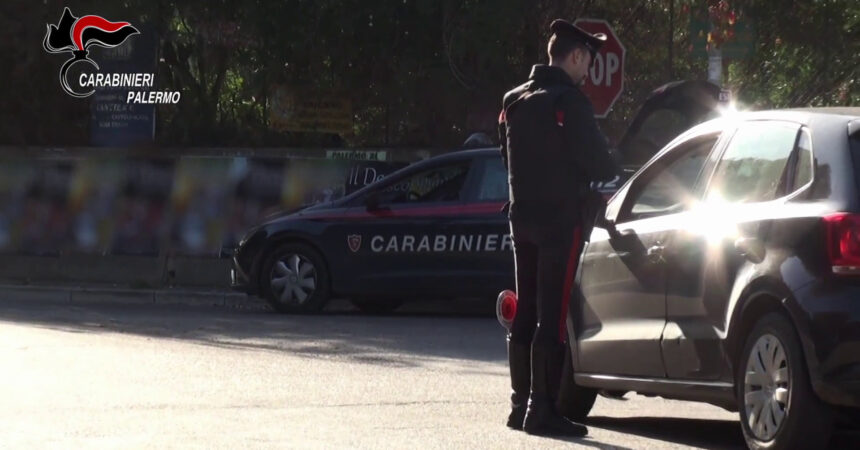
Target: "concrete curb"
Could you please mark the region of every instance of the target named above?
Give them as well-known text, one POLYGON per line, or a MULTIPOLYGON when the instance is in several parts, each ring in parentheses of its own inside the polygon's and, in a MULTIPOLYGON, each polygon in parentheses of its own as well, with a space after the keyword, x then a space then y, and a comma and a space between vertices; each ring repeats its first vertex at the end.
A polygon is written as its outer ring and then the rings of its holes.
POLYGON ((271 311, 270 307, 262 299, 231 291, 217 290, 171 289, 133 289, 114 287, 88 286, 38 286, 4 285, 0 284, 0 305, 5 301, 38 302, 77 304, 108 304, 125 305, 136 304, 179 305, 198 307, 217 307, 255 311, 271 311))

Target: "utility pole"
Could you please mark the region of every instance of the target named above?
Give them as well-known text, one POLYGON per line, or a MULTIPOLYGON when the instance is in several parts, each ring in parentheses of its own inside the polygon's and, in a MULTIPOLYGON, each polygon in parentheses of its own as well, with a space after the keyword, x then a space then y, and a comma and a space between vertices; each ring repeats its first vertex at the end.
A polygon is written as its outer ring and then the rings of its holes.
POLYGON ((712 82, 718 86, 722 86, 722 70, 723 72, 722 54, 721 50, 717 48, 711 48, 708 53, 708 81, 712 82))
MULTIPOLYGON (((722 50, 709 42, 708 49, 708 81, 712 82, 718 86, 722 87, 722 73, 723 69, 722 56, 722 50)), ((715 33, 716 29, 715 24, 711 23, 711 33, 715 33)))

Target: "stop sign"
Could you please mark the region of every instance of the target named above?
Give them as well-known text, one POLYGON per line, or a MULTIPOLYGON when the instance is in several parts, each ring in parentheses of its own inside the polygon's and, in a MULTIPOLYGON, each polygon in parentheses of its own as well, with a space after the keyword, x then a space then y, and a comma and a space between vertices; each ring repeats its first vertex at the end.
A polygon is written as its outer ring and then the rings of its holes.
POLYGON ((626 50, 610 26, 605 20, 595 19, 580 19, 575 22, 575 25, 591 33, 603 33, 608 37, 595 57, 588 76, 582 90, 591 101, 594 108, 595 117, 605 118, 615 102, 620 96, 623 90, 624 61, 626 50))

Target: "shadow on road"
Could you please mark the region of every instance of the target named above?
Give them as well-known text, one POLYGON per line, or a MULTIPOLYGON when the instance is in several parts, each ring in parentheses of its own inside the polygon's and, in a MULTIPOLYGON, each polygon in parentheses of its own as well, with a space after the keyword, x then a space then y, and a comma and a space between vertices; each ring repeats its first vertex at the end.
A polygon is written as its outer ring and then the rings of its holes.
MULTIPOLYGON (((623 418, 599 416, 588 417, 586 424, 590 427, 599 428, 622 433, 635 435, 670 443, 686 446, 713 449, 747 449, 739 422, 735 420, 723 420, 667 417, 631 417, 623 418)), ((836 429, 827 449, 833 449, 860 448, 860 432, 836 429)))
MULTIPOLYGON (((0 322, 27 324, 70 332, 132 334, 150 337, 187 340, 202 345, 271 352, 286 352, 311 358, 349 359, 357 363, 399 367, 422 366, 444 358, 490 362, 506 362, 504 331, 495 320, 492 305, 464 302, 429 302, 406 306, 405 312, 379 316, 360 314, 345 302, 336 302, 321 315, 281 315, 272 313, 222 308, 130 303, 108 304, 104 303, 78 304, 46 302, 7 301, 0 298, 0 322)), ((463 367, 464 371, 474 373, 475 368, 463 367)))
POLYGON ((745 449, 746 447, 738 421, 663 417, 642 417, 620 418, 596 416, 589 417, 586 423, 589 427, 600 428, 628 434, 632 434, 666 442, 687 446, 715 449, 745 449))
POLYGON ((633 450, 627 447, 605 444, 593 440, 589 437, 581 438, 570 438, 547 436, 543 436, 542 439, 546 439, 569 443, 574 445, 577 448, 594 448, 602 450, 633 450))

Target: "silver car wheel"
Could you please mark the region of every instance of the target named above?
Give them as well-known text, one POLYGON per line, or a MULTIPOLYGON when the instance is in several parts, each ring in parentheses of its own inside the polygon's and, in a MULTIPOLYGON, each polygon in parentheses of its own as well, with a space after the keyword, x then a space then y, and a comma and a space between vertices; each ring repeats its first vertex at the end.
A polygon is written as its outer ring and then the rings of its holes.
POLYGON ((747 424, 756 439, 764 442, 772 440, 776 435, 786 418, 787 408, 791 390, 790 379, 790 369, 783 345, 775 335, 765 334, 759 338, 751 350, 746 368, 743 392, 747 424))
POLYGON ((287 254, 274 264, 270 278, 270 284, 273 292, 278 301, 284 304, 302 305, 312 296, 316 288, 316 269, 310 260, 299 254, 287 254))

